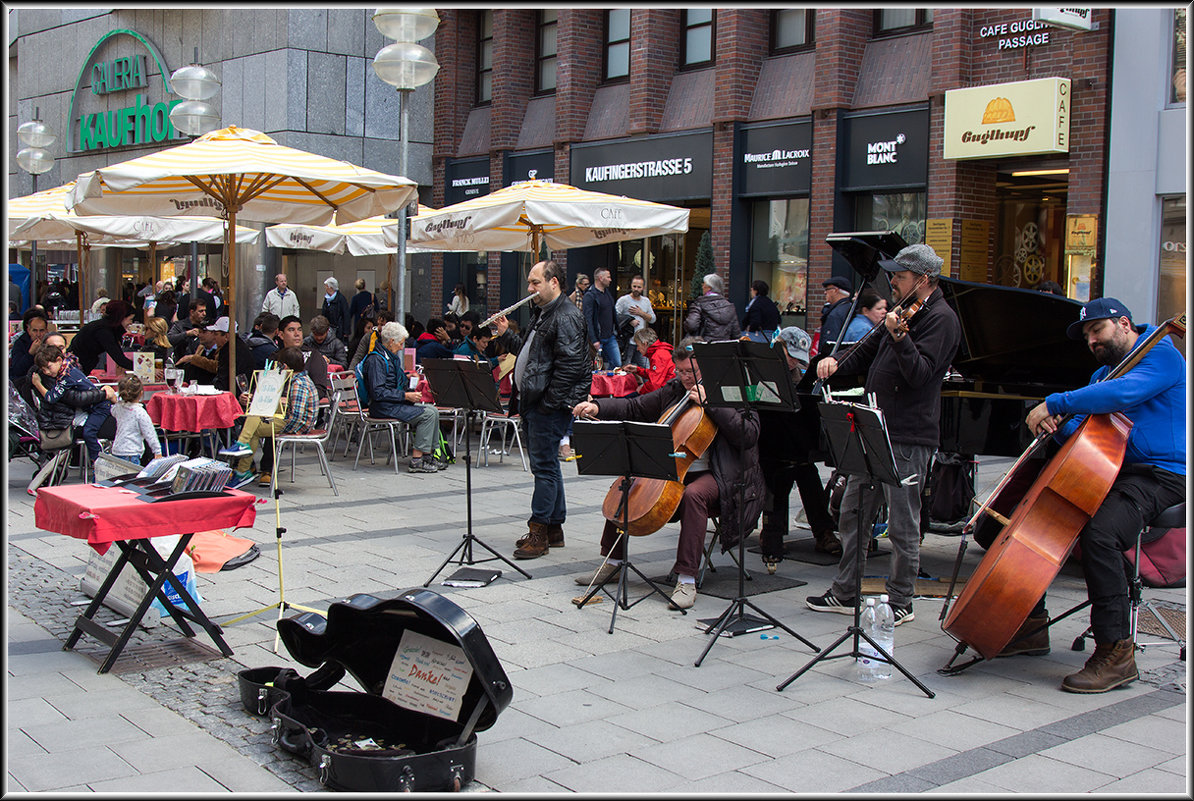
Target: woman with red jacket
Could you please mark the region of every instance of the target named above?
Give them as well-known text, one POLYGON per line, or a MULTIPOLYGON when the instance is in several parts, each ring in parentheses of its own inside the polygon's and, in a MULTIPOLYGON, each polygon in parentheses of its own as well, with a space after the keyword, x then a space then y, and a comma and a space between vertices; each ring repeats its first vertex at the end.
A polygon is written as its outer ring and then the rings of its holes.
POLYGON ((648 359, 649 367, 643 368, 632 365, 623 365, 627 372, 636 373, 642 382, 638 390, 639 395, 647 394, 658 389, 675 377, 675 370, 672 358, 673 347, 668 343, 659 340, 655 332, 650 327, 645 327, 634 333, 633 338, 637 351, 648 359))

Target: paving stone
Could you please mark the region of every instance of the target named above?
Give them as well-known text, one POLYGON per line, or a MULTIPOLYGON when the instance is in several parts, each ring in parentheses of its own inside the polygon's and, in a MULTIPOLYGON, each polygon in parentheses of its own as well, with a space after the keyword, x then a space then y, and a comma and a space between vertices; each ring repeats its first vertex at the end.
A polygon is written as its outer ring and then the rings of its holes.
POLYGON ((734 722, 753 721, 763 714, 788 711, 803 705, 794 694, 776 693, 772 687, 769 691, 750 686, 730 686, 682 701, 685 705, 734 722))
POLYGON ((674 773, 694 780, 728 770, 739 770, 746 766, 768 761, 767 755, 708 734, 700 733, 688 737, 644 747, 635 751, 636 757, 674 773))
POLYGON ((554 725, 561 727, 614 716, 627 711, 628 707, 597 695, 587 690, 575 690, 566 693, 528 701, 520 706, 524 712, 554 725))
POLYGON ((478 748, 476 761, 475 776, 486 784, 500 790, 506 783, 540 775, 546 776, 558 769, 573 765, 574 761, 524 739, 514 738, 509 740, 486 744, 485 748, 478 748))
POLYGON ((655 740, 626 728, 616 726, 603 720, 595 720, 577 725, 561 727, 545 738, 528 738, 542 746, 577 763, 583 763, 605 758, 620 753, 632 753, 642 757, 642 749, 658 744, 655 740))
POLYGON ((729 720, 677 702, 668 702, 648 708, 614 715, 607 718, 614 726, 624 726, 661 742, 665 742, 689 735, 702 732, 711 732, 730 724, 729 720))
POLYGON ((947 757, 957 753, 956 749, 951 749, 913 737, 904 737, 898 723, 889 728, 879 729, 856 735, 847 740, 839 740, 822 745, 819 749, 843 758, 866 762, 867 766, 890 774, 904 772, 947 757), (890 747, 893 742, 898 742, 900 747, 890 747))
POLYGON ((100 734, 95 740, 74 740, 76 748, 69 750, 61 749, 43 754, 31 754, 9 763, 9 774, 30 792, 58 791, 66 787, 112 779, 135 777, 137 773, 136 769, 104 747, 91 746, 79 749, 79 744, 103 741, 100 734))
POLYGON ((187 793, 211 793, 226 792, 226 787, 195 766, 186 766, 145 773, 135 776, 90 783, 91 790, 100 793, 145 793, 164 794, 187 793))
POLYGON ((42 698, 24 698, 10 702, 6 707, 6 723, 10 730, 32 726, 62 722, 67 719, 66 715, 42 698))
POLYGON ((740 745, 771 757, 781 757, 809 748, 814 748, 837 739, 841 739, 844 735, 778 714, 763 716, 760 712, 749 721, 719 728, 713 732, 713 736, 740 745))
POLYGON ((685 779, 630 755, 620 754, 606 758, 544 773, 545 778, 573 792, 590 791, 594 788, 601 788, 601 793, 632 793, 636 794, 666 792, 685 779))
POLYGON ((799 788, 800 792, 819 794, 841 792, 865 782, 885 777, 885 773, 839 757, 818 749, 807 749, 788 756, 775 759, 742 768, 742 772, 785 788, 799 788))
POLYGON ((1132 795, 1157 794, 1161 793, 1182 794, 1188 793, 1189 789, 1187 783, 1183 777, 1163 771, 1154 769, 1148 769, 1130 775, 1105 785, 1095 788, 1093 792, 1132 795))
POLYGON ((1112 775, 1121 778, 1167 761, 1169 753, 1158 748, 1151 742, 1145 744, 1126 742, 1120 739, 1096 733, 1054 746, 1040 752, 1040 756, 1112 775))

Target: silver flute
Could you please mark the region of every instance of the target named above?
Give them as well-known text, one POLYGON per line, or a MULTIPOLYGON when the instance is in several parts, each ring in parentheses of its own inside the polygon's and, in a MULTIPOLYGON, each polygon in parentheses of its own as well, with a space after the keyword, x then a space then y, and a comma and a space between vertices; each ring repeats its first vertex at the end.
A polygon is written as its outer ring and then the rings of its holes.
POLYGON ((480 323, 478 327, 483 327, 487 326, 497 319, 504 316, 528 302, 538 296, 539 292, 535 291, 514 304, 499 311, 480 323))

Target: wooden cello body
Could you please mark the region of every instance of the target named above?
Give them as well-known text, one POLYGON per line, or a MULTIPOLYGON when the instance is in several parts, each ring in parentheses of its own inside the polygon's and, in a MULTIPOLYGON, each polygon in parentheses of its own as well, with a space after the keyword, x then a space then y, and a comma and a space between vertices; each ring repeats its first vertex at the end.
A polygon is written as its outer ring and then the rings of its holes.
POLYGON ((988 659, 995 658, 1025 621, 1060 570, 1082 530, 1105 499, 1121 467, 1132 423, 1120 413, 1090 415, 1047 463, 1018 504, 953 605, 941 628, 988 659))
POLYGON ((681 401, 667 410, 658 422, 671 426, 674 451, 679 455, 675 457, 678 481, 637 477, 632 479, 627 496, 628 511, 624 512, 622 505, 621 477, 613 482, 602 504, 603 516, 621 530, 625 524, 628 534, 635 536, 649 535, 663 527, 675 513, 683 496, 685 474, 690 466, 701 457, 712 442, 717 432, 716 427, 701 407, 690 405, 687 394, 681 401))

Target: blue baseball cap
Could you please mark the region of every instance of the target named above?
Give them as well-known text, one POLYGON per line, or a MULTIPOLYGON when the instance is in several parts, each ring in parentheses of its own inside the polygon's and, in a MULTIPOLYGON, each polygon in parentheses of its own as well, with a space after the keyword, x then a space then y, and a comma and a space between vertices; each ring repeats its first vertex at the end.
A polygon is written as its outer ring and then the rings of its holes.
POLYGON ((1067 334, 1069 338, 1078 340, 1083 338, 1083 327, 1086 322, 1105 319, 1117 319, 1121 317, 1127 317, 1130 325, 1132 321, 1131 312, 1123 303, 1114 298, 1105 297, 1090 301, 1083 306, 1079 314, 1078 320, 1067 327, 1067 334))

